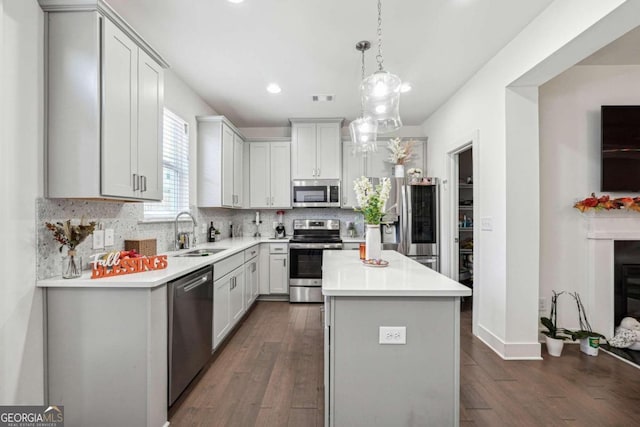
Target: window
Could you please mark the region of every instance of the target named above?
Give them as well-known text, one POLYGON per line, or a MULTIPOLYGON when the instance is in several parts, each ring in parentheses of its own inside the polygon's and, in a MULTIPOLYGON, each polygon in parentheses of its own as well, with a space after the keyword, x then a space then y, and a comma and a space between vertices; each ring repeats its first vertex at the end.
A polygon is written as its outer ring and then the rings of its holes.
POLYGON ((181 211, 189 210, 189 145, 188 124, 178 116, 164 108, 163 125, 163 202, 144 203, 144 220, 161 220, 172 219, 181 211))

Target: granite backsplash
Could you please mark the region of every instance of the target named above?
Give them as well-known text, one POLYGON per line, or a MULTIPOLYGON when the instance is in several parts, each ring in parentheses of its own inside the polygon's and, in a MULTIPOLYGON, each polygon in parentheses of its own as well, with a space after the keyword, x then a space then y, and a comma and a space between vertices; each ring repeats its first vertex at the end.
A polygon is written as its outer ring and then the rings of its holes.
MULTIPOLYGON (((103 229, 110 228, 114 229, 115 245, 107 250, 124 249, 124 240, 156 238, 157 242, 157 249, 159 253, 170 251, 174 248, 174 222, 143 222, 143 203, 110 202, 69 199, 54 199, 38 198, 37 202, 37 275, 39 280, 61 275, 61 255, 58 243, 54 240, 50 231, 44 226, 45 222, 61 222, 68 219, 78 221, 82 218, 101 224, 103 229)), ((229 238, 232 223, 235 235, 253 236, 256 231, 254 222, 256 209, 236 210, 221 208, 191 208, 197 222, 197 243, 205 242, 208 227, 212 221, 215 228, 220 230, 222 239, 229 238)), ((299 208, 285 211, 284 218, 286 233, 291 235, 293 219, 340 219, 342 235, 346 235, 347 222, 355 222, 358 236, 363 236, 363 222, 362 215, 349 209, 325 208, 299 208)), ((259 210, 262 223, 259 227, 260 234, 264 237, 274 236, 273 224, 277 219, 277 210, 259 210)), ((83 268, 88 268, 89 259, 92 254, 106 251, 93 249, 91 236, 77 247, 77 252, 83 259, 83 268)), ((191 231, 190 220, 179 224, 179 231, 191 231)))

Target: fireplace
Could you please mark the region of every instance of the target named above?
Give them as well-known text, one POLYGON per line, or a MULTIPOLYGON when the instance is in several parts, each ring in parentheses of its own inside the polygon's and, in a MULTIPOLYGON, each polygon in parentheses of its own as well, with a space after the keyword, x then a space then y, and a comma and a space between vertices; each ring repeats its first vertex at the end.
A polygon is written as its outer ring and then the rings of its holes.
POLYGON ((632 298, 630 309, 628 296, 640 293, 640 218, 637 212, 598 212, 591 215, 586 215, 587 235, 588 248, 587 252, 588 262, 587 281, 582 291, 590 322, 594 330, 603 334, 608 338, 613 337, 615 327, 619 325, 620 319, 637 311, 638 299, 632 298), (621 251, 629 253, 616 257, 617 249, 625 247, 621 251), (626 295, 623 291, 623 281, 626 285, 626 295), (619 276, 622 281, 617 282, 619 276))
POLYGON ((617 326, 624 317, 631 317, 640 318, 640 241, 614 241, 614 324, 617 326))

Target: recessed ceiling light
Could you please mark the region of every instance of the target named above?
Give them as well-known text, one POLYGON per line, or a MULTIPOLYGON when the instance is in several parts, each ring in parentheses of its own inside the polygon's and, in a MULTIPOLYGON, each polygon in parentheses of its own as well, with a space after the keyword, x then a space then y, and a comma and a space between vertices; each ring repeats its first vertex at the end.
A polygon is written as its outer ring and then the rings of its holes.
POLYGON ((227 0, 229 2, 234 3, 236 4, 241 3, 245 0, 227 0))
POLYGON ((276 94, 281 92, 281 87, 276 83, 270 83, 267 87, 266 89, 269 93, 276 94))
POLYGON ((411 91, 412 87, 410 83, 406 82, 405 82, 401 84, 400 91, 403 93, 411 91))

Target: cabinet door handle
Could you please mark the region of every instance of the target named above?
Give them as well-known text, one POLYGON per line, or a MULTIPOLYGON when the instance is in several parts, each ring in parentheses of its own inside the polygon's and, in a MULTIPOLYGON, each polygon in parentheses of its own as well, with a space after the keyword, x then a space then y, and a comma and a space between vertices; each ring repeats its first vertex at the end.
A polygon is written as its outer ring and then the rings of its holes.
POLYGON ((320 177, 321 173, 319 167, 317 170, 317 175, 315 176, 320 177))
POLYGON ((145 176, 141 176, 142 186, 141 190, 142 192, 146 192, 147 190, 147 177, 145 176))
POLYGON ((283 267, 286 268, 286 259, 283 259, 283 267))
POLYGON ((133 190, 135 191, 139 190, 139 178, 138 174, 133 173, 133 190))
POLYGON ((268 197, 266 197, 266 205, 269 206, 270 202, 270 198, 268 197))
POLYGON ((255 272, 256 270, 256 263, 254 263, 252 264, 252 268, 251 272, 255 272))

